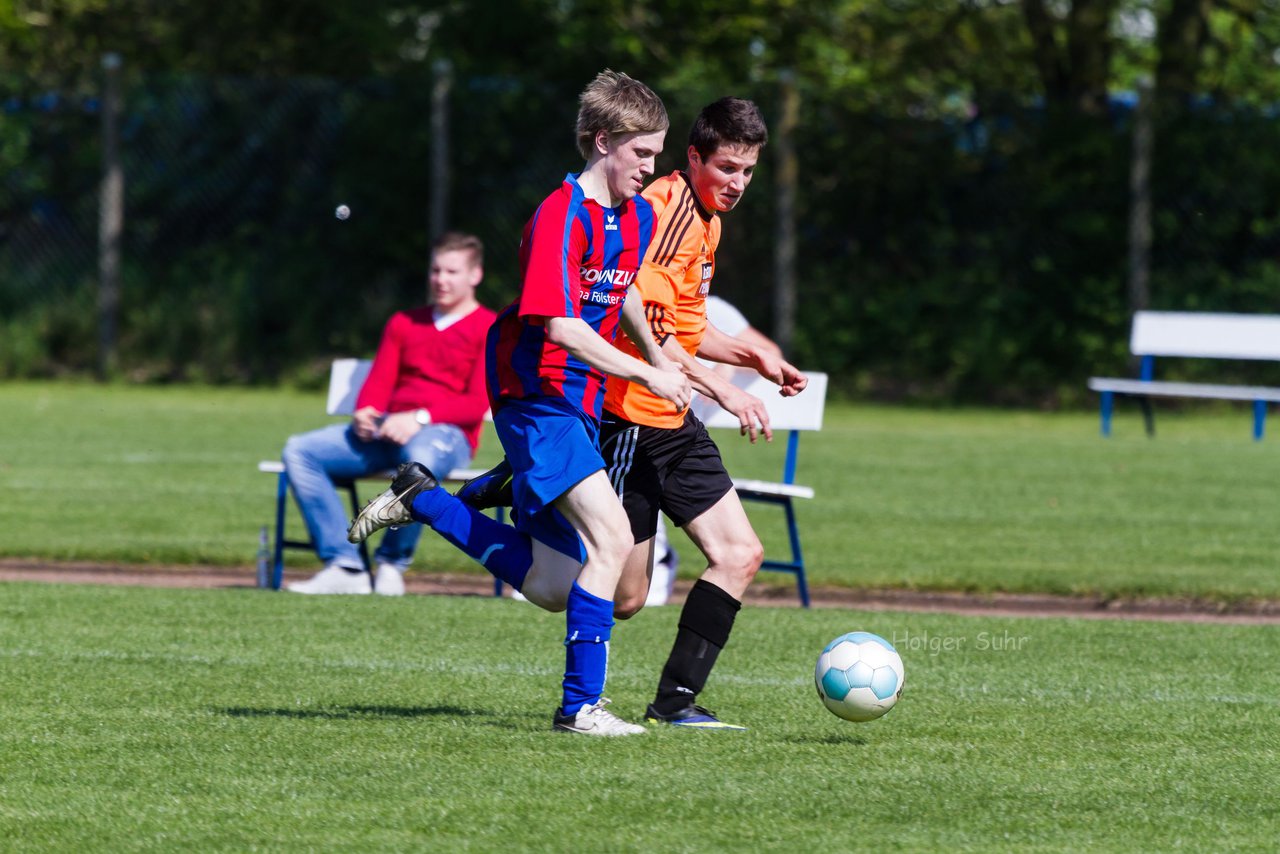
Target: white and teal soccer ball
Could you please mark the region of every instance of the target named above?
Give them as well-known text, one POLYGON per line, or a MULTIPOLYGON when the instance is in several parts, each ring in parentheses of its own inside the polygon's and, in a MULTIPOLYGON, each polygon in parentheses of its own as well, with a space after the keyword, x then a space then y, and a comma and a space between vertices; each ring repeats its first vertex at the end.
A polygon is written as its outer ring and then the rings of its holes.
POLYGON ((826 646, 818 658, 815 674, 817 692, 825 707, 838 717, 855 722, 869 721, 881 717, 895 705, 902 693, 905 677, 902 659, 892 645, 880 636, 866 632, 851 632, 838 637, 826 646))

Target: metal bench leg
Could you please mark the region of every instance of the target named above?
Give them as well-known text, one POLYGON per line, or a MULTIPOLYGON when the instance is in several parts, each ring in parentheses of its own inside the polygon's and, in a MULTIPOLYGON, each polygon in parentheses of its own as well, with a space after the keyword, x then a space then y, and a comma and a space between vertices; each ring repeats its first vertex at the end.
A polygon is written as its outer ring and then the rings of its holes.
MULTIPOLYGON (((494 597, 501 597, 503 594, 504 585, 501 579, 495 576, 494 579, 494 597)), ((495 510, 495 518, 500 523, 505 523, 505 519, 506 515, 504 507, 497 507, 495 510)))
POLYGON ((802 607, 810 608, 810 600, 799 534, 792 501, 788 499, 784 504, 793 559, 794 571, 797 580, 798 592, 802 607))
POLYGON ((1102 391, 1100 398, 1100 429, 1102 437, 1109 437, 1111 433, 1111 421, 1113 409, 1113 393, 1109 391, 1102 391))
POLYGON ((1262 400, 1258 400, 1254 402, 1254 423, 1253 436, 1256 441, 1261 441, 1264 435, 1267 406, 1267 402, 1262 400))
POLYGON ((1149 438, 1153 438, 1155 434, 1154 411, 1150 399, 1145 396, 1137 398, 1143 414, 1146 434, 1149 438))
POLYGON ((273 562, 271 576, 270 589, 279 590, 282 584, 284 543, 285 539, 284 529, 285 523, 286 505, 288 494, 288 481, 286 472, 281 472, 278 476, 277 501, 273 562))

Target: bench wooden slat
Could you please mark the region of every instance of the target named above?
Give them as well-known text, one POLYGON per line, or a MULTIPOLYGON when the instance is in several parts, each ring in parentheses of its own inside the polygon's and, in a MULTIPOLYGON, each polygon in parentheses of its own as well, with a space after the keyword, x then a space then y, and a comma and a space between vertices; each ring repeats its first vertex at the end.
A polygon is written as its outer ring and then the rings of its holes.
POLYGON ((776 482, 734 478, 733 483, 737 492, 744 495, 773 496, 812 499, 815 493, 813 488, 806 486, 776 482))
POLYGON ((1265 360, 1280 360, 1280 315, 1197 312, 1141 311, 1134 314, 1130 343, 1131 352, 1139 356, 1265 360))
POLYGON ((1097 377, 1088 379, 1088 387, 1095 391, 1107 391, 1125 394, 1190 397, 1245 401, 1257 401, 1280 402, 1280 388, 1253 386, 1239 386, 1165 381, 1154 381, 1097 377))
MULTIPOLYGON (((451 471, 445 479, 447 481, 467 481, 482 474, 487 470, 467 468, 460 468, 451 471)), ((260 472, 274 474, 281 474, 284 470, 283 462, 279 460, 265 460, 259 462, 257 467, 260 472)), ((359 479, 382 479, 389 480, 395 477, 395 470, 387 470, 382 472, 372 473, 359 479)))

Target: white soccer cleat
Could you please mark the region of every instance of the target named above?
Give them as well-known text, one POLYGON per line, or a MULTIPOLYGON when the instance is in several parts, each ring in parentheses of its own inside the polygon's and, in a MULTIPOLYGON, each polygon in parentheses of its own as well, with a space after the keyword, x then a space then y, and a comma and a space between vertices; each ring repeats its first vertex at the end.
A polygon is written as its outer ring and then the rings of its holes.
POLYGON ((352 522, 348 532, 348 540, 352 543, 360 543, 381 528, 411 524, 414 520, 410 511, 414 498, 423 491, 435 488, 438 484, 433 474, 424 466, 416 462, 401 464, 390 487, 367 504, 352 522))
POLYGON ((623 736, 647 733, 644 727, 626 722, 604 708, 611 700, 602 697, 597 703, 582 706, 575 715, 561 715, 558 709, 554 718, 553 729, 557 731, 563 731, 595 736, 623 736))
POLYGON ((379 595, 390 596, 403 596, 405 592, 405 585, 403 577, 403 572, 397 565, 388 563, 379 563, 374 584, 374 592, 379 595))
POLYGON ((357 595, 370 594, 372 590, 369 574, 363 570, 351 571, 337 564, 330 564, 313 577, 305 581, 289 583, 286 588, 291 592, 315 595, 357 595))

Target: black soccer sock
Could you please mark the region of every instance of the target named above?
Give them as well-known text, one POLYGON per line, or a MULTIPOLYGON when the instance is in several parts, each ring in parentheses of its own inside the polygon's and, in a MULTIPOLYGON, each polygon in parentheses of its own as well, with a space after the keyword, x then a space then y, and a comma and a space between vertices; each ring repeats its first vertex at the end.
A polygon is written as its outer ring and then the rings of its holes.
POLYGON ((726 645, 741 603, 719 587, 700 578, 692 588, 682 609, 677 636, 673 648, 661 674, 653 707, 658 714, 667 715, 692 705, 697 695, 703 688, 720 652, 726 645))

